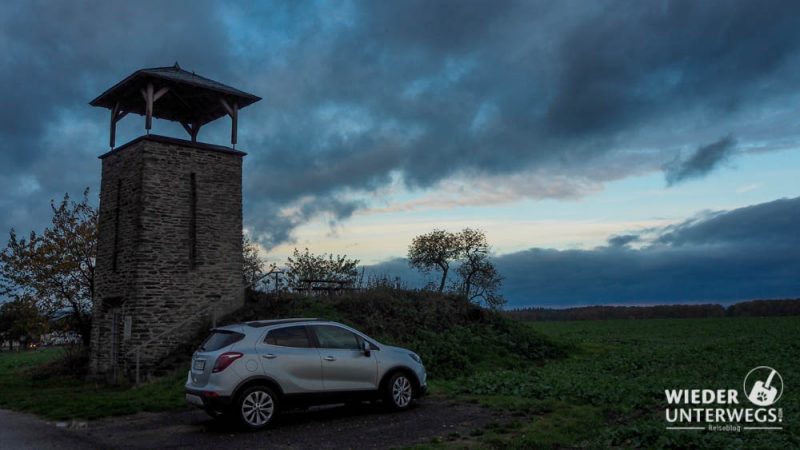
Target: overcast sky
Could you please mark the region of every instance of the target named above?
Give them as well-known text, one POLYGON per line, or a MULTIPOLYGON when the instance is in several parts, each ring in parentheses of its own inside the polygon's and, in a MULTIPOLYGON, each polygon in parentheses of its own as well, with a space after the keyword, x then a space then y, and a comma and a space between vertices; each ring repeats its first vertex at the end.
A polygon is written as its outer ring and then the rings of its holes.
MULTIPOLYGON (((90 187, 96 202, 100 165, 96 157, 106 151, 108 111, 87 105, 96 95, 139 68, 175 64, 264 98, 240 113, 239 148, 248 152, 244 167, 245 229, 262 244, 268 260, 282 261, 293 247, 347 254, 381 270, 411 277, 401 260, 412 237, 435 228, 477 227, 486 231, 505 279, 505 292, 512 306, 670 302, 799 296, 800 217, 800 3, 788 1, 395 1, 388 2, 219 2, 3 1, 0 9, 0 177, 0 231, 42 229, 49 220, 49 200, 90 187)), ((143 134, 143 118, 129 115, 119 123, 118 144, 143 134)), ((201 141, 226 144, 229 124, 224 119, 201 130, 201 141)), ((184 137, 180 126, 155 120, 153 133, 184 137)))

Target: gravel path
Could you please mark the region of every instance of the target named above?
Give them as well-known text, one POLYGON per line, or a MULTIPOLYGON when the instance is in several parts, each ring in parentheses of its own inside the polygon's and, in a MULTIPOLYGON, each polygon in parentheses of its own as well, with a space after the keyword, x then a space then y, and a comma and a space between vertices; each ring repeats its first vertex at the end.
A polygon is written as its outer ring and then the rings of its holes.
POLYGON ((87 442, 84 438, 73 433, 63 427, 63 423, 57 426, 56 422, 47 422, 33 415, 5 410, 0 410, 0 449, 27 450, 69 450, 91 448, 96 448, 94 444, 87 442))
POLYGON ((328 407, 299 412, 290 412, 279 417, 271 429, 258 432, 240 431, 223 422, 211 420, 204 412, 197 410, 166 413, 143 413, 132 416, 95 421, 82 428, 70 430, 72 434, 82 439, 88 448, 140 449, 145 448, 263 448, 288 449, 375 449, 402 447, 457 433, 463 436, 499 418, 494 417, 492 412, 475 405, 455 403, 444 399, 428 397, 417 402, 411 410, 399 413, 389 413, 374 405, 328 407))

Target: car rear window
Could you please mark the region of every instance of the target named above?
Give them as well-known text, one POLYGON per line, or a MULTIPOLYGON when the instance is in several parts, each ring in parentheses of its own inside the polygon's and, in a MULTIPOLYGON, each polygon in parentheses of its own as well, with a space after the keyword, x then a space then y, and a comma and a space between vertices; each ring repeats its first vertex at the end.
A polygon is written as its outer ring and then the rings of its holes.
POLYGON ((265 339, 265 343, 272 345, 300 348, 308 348, 312 347, 305 326, 291 326, 293 327, 288 327, 276 329, 269 331, 265 339))
POLYGON ((244 334, 226 330, 214 330, 210 336, 203 343, 200 348, 201 351, 215 351, 228 346, 241 340, 244 338, 244 334))

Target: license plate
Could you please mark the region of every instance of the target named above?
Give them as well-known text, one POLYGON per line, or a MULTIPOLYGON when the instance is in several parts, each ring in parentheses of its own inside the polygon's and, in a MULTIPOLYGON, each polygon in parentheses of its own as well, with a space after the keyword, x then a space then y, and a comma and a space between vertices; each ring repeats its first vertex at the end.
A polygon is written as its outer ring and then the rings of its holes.
POLYGON ((204 405, 202 400, 199 396, 191 394, 186 394, 186 401, 191 404, 196 406, 203 407, 204 405))
POLYGON ((194 369, 197 370, 204 370, 205 364, 205 360, 196 360, 194 364, 194 369))

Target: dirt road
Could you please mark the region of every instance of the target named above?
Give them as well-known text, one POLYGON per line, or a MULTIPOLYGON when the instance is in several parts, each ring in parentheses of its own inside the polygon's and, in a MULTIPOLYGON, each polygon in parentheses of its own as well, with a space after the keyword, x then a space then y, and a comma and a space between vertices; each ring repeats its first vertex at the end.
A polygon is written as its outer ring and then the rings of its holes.
POLYGON ((245 432, 232 429, 228 425, 212 420, 201 411, 142 414, 120 418, 106 419, 90 423, 83 428, 70 430, 72 435, 82 440, 87 448, 139 449, 146 448, 264 448, 287 449, 371 449, 402 447, 428 441, 435 437, 464 436, 496 419, 492 412, 474 405, 458 404, 445 400, 428 397, 418 402, 412 410, 400 413, 387 413, 376 406, 366 405, 355 407, 333 407, 283 414, 273 428, 259 432, 245 432))
POLYGON ((47 422, 32 415, 5 410, 0 410, 0 449, 27 450, 75 450, 95 447, 95 445, 87 442, 85 438, 58 426, 53 422, 47 422))

